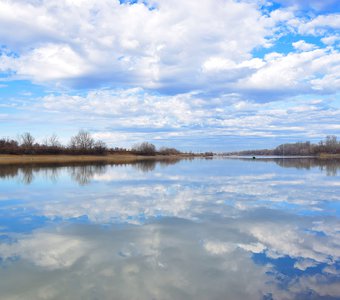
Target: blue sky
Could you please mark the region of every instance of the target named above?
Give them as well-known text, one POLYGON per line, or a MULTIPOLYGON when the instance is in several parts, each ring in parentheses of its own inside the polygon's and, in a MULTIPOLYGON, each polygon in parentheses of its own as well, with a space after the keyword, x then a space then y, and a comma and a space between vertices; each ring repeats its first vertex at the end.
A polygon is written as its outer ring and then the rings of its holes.
POLYGON ((284 142, 304 140, 318 141, 328 135, 339 135, 340 129, 340 3, 336 0, 265 1, 261 0, 185 0, 116 1, 110 0, 0 0, 0 137, 15 136, 29 130, 39 141, 55 133, 64 144, 80 129, 85 129, 112 146, 127 147, 142 141, 150 141, 159 146, 174 146, 182 150, 204 151, 209 150, 220 151, 272 147, 284 142))

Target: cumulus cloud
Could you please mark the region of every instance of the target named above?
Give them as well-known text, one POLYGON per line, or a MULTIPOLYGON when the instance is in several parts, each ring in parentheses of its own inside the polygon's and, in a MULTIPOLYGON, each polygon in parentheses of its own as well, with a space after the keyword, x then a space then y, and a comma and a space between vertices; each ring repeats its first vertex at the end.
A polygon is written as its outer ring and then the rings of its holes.
POLYGON ((313 46, 300 41, 293 44, 299 50, 312 50, 312 51, 297 53, 290 53, 286 55, 269 53, 264 59, 266 64, 255 73, 239 83, 240 87, 244 89, 248 88, 254 92, 257 90, 263 97, 267 91, 272 98, 274 92, 283 95, 287 94, 313 93, 313 91, 317 91, 325 93, 332 93, 339 89, 339 81, 340 75, 339 71, 340 59, 340 53, 332 49, 317 49, 313 50, 313 46))
MULTIPOLYGON (((321 27, 338 28, 337 14, 322 15, 308 21, 300 20, 294 16, 293 11, 276 9, 267 16, 255 4, 229 0, 199 1, 158 1, 132 4, 106 0, 96 1, 32 1, 24 2, 13 1, 0 1, 1 23, 0 37, 7 48, 0 57, 0 70, 14 72, 16 78, 24 78, 43 83, 49 82, 59 86, 91 87, 100 86, 140 87, 173 94, 197 90, 219 93, 227 91, 241 93, 247 90, 249 81, 259 89, 268 90, 255 78, 260 77, 276 92, 281 91, 272 75, 280 74, 280 59, 268 61, 253 57, 252 52, 255 48, 272 46, 282 25, 297 29, 304 34, 316 34, 321 27), (23 28, 18 35, 9 34, 5 28, 23 28)), ((283 81, 283 91, 288 87, 296 93, 303 93, 314 88, 310 78, 315 76, 321 70, 311 70, 308 74, 296 73, 297 66, 291 63, 292 56, 286 55, 283 81), (296 85, 295 77, 304 82, 305 86, 296 85)), ((313 49, 312 45, 300 41, 293 44, 298 51, 309 51, 313 49)), ((331 77, 334 71, 328 66, 323 66, 322 75, 331 77)), ((306 64, 303 54, 293 57, 297 64, 306 64)), ((327 58, 329 54, 326 49, 318 55, 327 58)), ((338 61, 335 51, 333 61, 338 61)), ((322 88, 322 84, 318 83, 318 89, 322 88)), ((270 95, 274 98, 274 92, 270 95)))
POLYGON ((308 51, 312 50, 316 48, 317 47, 313 44, 308 43, 303 40, 298 40, 300 41, 295 42, 292 44, 295 49, 302 51, 308 51))
POLYGON ((201 1, 198 5, 196 1, 156 1, 152 3, 153 9, 142 3, 122 4, 117 1, 58 1, 22 2, 14 1, 0 1, 1 27, 0 36, 6 46, 18 54, 5 62, 6 57, 2 57, 2 62, 19 76, 40 82, 51 81, 62 83, 66 82, 80 85, 98 81, 105 83, 138 85, 149 88, 166 89, 189 89, 191 85, 199 86, 203 83, 200 73, 201 66, 209 57, 218 56, 238 62, 248 58, 251 50, 266 43, 266 35, 270 33, 266 18, 258 11, 256 6, 250 4, 228 0, 201 1), (5 28, 23 28, 18 35, 9 35, 5 28))
POLYGON ((337 14, 333 13, 335 14, 324 15, 320 15, 315 18, 314 19, 302 22, 301 23, 299 27, 299 32, 302 34, 321 35, 327 32, 327 29, 332 29, 337 30, 340 28, 340 24, 339 17, 340 19, 340 14, 337 14))
POLYGON ((339 40, 340 42, 340 36, 338 35, 329 35, 331 36, 327 36, 321 39, 322 42, 327 45, 333 45, 337 43, 339 40))

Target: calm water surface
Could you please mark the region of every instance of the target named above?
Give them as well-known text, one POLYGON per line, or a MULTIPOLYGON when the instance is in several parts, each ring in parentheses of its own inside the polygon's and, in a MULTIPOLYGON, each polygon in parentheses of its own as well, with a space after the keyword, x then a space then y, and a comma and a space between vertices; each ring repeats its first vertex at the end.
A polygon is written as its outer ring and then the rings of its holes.
POLYGON ((97 165, 71 166, 0 166, 0 299, 141 299, 340 299, 340 162, 310 159, 258 160, 215 159, 211 160, 197 160, 158 164, 150 162, 121 166, 97 165))

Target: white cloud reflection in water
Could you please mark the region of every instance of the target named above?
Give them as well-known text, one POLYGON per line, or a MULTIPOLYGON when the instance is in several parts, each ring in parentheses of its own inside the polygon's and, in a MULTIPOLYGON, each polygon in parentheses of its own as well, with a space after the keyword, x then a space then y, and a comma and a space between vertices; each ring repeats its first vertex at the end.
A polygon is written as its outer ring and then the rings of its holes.
POLYGON ((53 171, 54 179, 50 181, 47 169, 25 170, 31 175, 29 185, 18 179, 23 170, 13 172, 0 182, 2 193, 0 204, 1 231, 0 236, 0 283, 1 299, 30 299, 294 299, 340 298, 339 271, 340 244, 339 211, 340 193, 337 176, 325 176, 335 175, 340 165, 323 165, 297 161, 282 168, 282 163, 269 161, 214 160, 210 161, 195 160, 182 162, 167 167, 156 165, 137 169, 130 166, 106 166, 67 167, 53 171))

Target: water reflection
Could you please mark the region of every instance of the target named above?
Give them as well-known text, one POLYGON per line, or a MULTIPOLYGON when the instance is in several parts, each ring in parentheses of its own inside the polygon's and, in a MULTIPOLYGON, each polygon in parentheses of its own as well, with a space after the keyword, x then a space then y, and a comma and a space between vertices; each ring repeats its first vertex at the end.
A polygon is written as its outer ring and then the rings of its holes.
MULTIPOLYGON (((89 184, 94 177, 105 173, 110 166, 116 166, 129 165, 143 172, 151 172, 155 169, 157 165, 164 167, 178 163, 180 159, 172 158, 174 159, 152 160, 145 160, 124 164, 90 163, 83 164, 79 163, 73 164, 49 164, 5 165, 0 165, 0 178, 10 179, 16 178, 21 182, 27 184, 32 183, 36 175, 41 175, 46 179, 55 182, 57 181, 61 172, 66 171, 74 181, 81 185, 89 184)), ((340 159, 334 159, 300 158, 291 158, 287 159, 277 158, 261 158, 256 160, 244 159, 243 160, 254 162, 265 162, 270 163, 274 162, 281 167, 288 168, 304 169, 309 170, 313 168, 318 168, 328 176, 337 176, 338 172, 340 169, 340 159)))
POLYGON ((339 274, 339 239, 335 239, 336 230, 328 231, 334 224, 334 220, 320 220, 317 225, 307 219, 302 220, 303 226, 314 229, 315 233, 305 232, 300 220, 291 215, 272 211, 256 210, 250 213, 243 214, 237 219, 227 219, 221 222, 192 222, 179 219, 166 219, 150 223, 143 226, 112 227, 65 225, 51 230, 39 230, 19 239, 16 243, 0 245, 0 253, 4 266, 0 271, 0 289, 4 298, 16 295, 25 295, 25 299, 42 299, 41 294, 48 299, 112 299, 112 294, 119 299, 293 299, 336 299, 340 295, 339 274), (318 234, 324 228, 328 228, 320 240, 318 234))
MULTIPOLYGON (((340 184, 338 178, 324 173, 330 164, 295 161, 295 170, 290 163, 281 166, 277 161, 215 160, 207 161, 195 160, 191 162, 183 161, 171 168, 162 168, 149 162, 145 165, 123 166, 94 165, 54 167, 58 179, 54 185, 43 180, 48 168, 27 172, 35 175, 34 184, 26 186, 19 182, 11 169, 2 173, 6 180, 0 181, 0 299, 237 299, 340 299, 340 184)), ((16 174, 21 175, 22 168, 16 174)))
POLYGON ((31 184, 33 181, 36 175, 41 175, 47 180, 54 182, 57 181, 61 172, 66 171, 74 181, 81 185, 89 184, 94 177, 105 173, 110 166, 121 166, 128 165, 133 167, 142 172, 150 172, 154 170, 157 165, 164 167, 178 163, 181 160, 176 158, 170 158, 172 159, 152 160, 147 159, 124 164, 121 163, 117 164, 110 164, 102 162, 90 163, 55 164, 41 164, 11 165, 0 165, 0 178, 8 179, 15 178, 25 184, 31 184))
MULTIPOLYGON (((309 170, 313 168, 318 168, 322 171, 325 171, 327 176, 336 176, 338 171, 340 170, 340 159, 334 158, 322 158, 324 159, 316 158, 302 158, 298 157, 286 158, 271 158, 261 157, 254 160, 251 158, 252 161, 257 162, 274 162, 280 166, 285 168, 289 168, 304 169, 309 170)), ((246 160, 250 160, 249 158, 246 160)))
POLYGON ((325 171, 328 177, 329 176, 336 176, 338 171, 340 170, 340 160, 338 159, 328 159, 306 158, 300 158, 298 159, 281 159, 274 161, 278 164, 283 167, 288 168, 306 169, 308 170, 312 168, 318 167, 321 171, 325 171))
POLYGON ((81 185, 85 185, 89 183, 95 175, 105 174, 106 170, 107 170, 107 166, 103 164, 98 164, 94 165, 85 165, 68 167, 67 169, 70 174, 70 175, 73 180, 81 185))
MULTIPOLYGON (((135 162, 132 166, 139 170, 143 172, 149 172, 155 170, 156 166, 159 165, 163 167, 167 167, 168 166, 173 165, 181 161, 181 159, 177 158, 169 158, 171 159, 153 160, 143 160, 135 162)), ((193 160, 189 158, 185 160, 193 160)))

